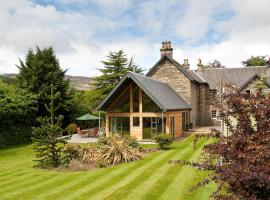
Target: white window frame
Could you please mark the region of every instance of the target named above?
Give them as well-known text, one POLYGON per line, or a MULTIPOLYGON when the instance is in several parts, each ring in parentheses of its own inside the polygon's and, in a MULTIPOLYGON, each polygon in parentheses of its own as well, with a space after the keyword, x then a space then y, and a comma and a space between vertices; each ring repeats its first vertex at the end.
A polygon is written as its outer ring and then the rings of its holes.
POLYGON ((212 119, 217 119, 217 111, 215 110, 211 110, 211 115, 212 119), (215 113, 215 116, 212 114, 215 113), (213 116, 214 116, 214 117, 213 118, 213 116))

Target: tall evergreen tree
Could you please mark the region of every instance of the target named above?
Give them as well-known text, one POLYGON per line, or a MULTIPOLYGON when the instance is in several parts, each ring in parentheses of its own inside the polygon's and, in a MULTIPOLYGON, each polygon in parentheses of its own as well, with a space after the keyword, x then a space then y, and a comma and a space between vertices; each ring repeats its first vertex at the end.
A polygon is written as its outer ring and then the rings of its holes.
POLYGON ((65 144, 67 143, 67 138, 62 136, 63 129, 61 128, 62 124, 61 123, 64 116, 55 117, 55 113, 60 106, 55 107, 55 100, 60 93, 58 92, 55 93, 53 85, 51 85, 51 94, 49 95, 50 101, 49 105, 46 104, 47 111, 50 113, 50 117, 41 117, 37 119, 40 123, 40 127, 33 128, 33 135, 32 139, 34 143, 33 149, 36 153, 36 162, 38 162, 37 166, 44 168, 51 167, 58 167, 61 163, 61 154, 65 144))
POLYGON ((45 105, 49 103, 50 101, 47 94, 51 93, 50 92, 50 87, 53 83, 55 91, 59 92, 59 94, 55 100, 55 105, 61 105, 58 110, 56 114, 60 114, 68 116, 71 104, 71 96, 69 92, 69 81, 64 79, 66 71, 61 69, 58 60, 55 55, 54 51, 52 47, 41 49, 38 46, 35 53, 31 48, 27 53, 25 61, 20 60, 19 70, 19 74, 17 75, 19 86, 38 96, 38 109, 37 116, 47 116, 45 105))
POLYGON ((122 49, 117 52, 110 52, 108 56, 106 61, 101 61, 105 68, 99 69, 100 73, 102 74, 94 79, 94 84, 95 88, 91 93, 92 97, 92 101, 97 103, 103 99, 115 86, 128 71, 133 71, 137 73, 142 74, 144 70, 134 63, 133 58, 129 59, 128 60, 127 56, 122 49))

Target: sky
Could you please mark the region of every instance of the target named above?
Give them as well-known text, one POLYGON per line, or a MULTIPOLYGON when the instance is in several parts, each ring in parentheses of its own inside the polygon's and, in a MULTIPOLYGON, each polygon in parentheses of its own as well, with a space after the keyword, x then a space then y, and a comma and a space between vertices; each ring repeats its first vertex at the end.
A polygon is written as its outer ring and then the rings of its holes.
POLYGON ((18 73, 17 65, 20 58, 24 61, 27 51, 37 46, 41 48, 53 46, 62 68, 67 70, 68 75, 95 76, 99 74, 98 68, 102 68, 101 61, 106 59, 106 55, 111 51, 124 50, 129 58, 133 57, 135 62, 146 71, 154 65, 160 57, 161 41, 171 41, 174 49, 174 59, 181 63, 185 58, 189 59, 192 69, 196 69, 198 58, 202 59, 203 65, 217 58, 225 67, 241 67, 241 61, 245 60, 251 56, 264 55, 268 56, 270 52, 270 15, 269 11, 270 5, 270 0, 164 0, 7 0, 0 0, 0 73, 18 73))

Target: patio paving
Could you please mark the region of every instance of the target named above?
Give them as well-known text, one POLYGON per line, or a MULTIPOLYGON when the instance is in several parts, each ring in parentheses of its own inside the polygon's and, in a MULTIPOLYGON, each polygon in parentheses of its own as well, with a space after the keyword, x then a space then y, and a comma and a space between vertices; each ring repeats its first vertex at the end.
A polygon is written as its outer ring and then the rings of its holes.
MULTIPOLYGON (((73 134, 71 139, 67 142, 70 143, 79 143, 77 144, 82 143, 96 143, 98 139, 99 138, 83 138, 81 137, 77 134, 73 134)), ((153 141, 149 141, 151 140, 147 141, 137 141, 141 144, 157 144, 153 141)))
POLYGON ((69 143, 96 143, 98 139, 96 138, 83 138, 81 137, 77 134, 73 134, 71 138, 68 142, 69 143))

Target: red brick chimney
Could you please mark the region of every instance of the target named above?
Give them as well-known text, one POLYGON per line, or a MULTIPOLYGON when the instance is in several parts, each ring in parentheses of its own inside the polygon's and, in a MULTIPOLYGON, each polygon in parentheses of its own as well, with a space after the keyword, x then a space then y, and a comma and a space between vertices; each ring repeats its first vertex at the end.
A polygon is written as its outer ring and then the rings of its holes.
POLYGON ((171 46, 171 41, 164 41, 166 42, 162 42, 162 46, 160 50, 161 56, 162 57, 166 56, 165 55, 172 58, 173 56, 173 48, 171 46))

